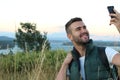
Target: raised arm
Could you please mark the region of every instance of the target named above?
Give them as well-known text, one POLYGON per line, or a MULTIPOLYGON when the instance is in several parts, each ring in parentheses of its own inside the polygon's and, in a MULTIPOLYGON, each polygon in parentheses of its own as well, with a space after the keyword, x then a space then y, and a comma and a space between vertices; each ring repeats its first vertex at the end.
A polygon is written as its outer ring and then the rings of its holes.
POLYGON ((60 69, 60 71, 59 71, 57 76, 55 80, 66 80, 67 79, 66 75, 66 71, 70 62, 71 62, 72 58, 71 52, 70 54, 69 52, 65 59, 60 69))
MULTIPOLYGON (((115 16, 115 18, 111 18, 110 23, 110 24, 114 24, 119 32, 120 34, 120 13, 118 11, 114 10, 116 14, 110 14, 110 16, 115 16)), ((113 57, 112 62, 112 63, 118 66, 120 66, 120 53, 118 53, 113 57)))

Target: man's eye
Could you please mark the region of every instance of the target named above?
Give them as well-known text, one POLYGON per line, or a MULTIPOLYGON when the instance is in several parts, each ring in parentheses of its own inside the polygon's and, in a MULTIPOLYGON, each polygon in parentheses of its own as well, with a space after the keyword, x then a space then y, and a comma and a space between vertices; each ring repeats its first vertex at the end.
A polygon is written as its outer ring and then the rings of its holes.
POLYGON ((86 26, 83 26, 84 29, 86 29, 86 26))
POLYGON ((81 28, 77 28, 77 30, 81 30, 81 28))

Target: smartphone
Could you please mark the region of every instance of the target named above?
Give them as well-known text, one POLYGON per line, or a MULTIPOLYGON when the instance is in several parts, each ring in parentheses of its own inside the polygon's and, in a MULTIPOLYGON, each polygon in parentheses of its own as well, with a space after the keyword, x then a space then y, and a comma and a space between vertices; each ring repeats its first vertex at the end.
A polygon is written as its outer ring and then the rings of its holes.
MULTIPOLYGON (((113 11, 114 7, 115 6, 108 6, 107 8, 109 13, 111 14, 111 13, 115 14, 114 9, 113 11)), ((111 16, 111 18, 114 18, 114 16, 111 16)))

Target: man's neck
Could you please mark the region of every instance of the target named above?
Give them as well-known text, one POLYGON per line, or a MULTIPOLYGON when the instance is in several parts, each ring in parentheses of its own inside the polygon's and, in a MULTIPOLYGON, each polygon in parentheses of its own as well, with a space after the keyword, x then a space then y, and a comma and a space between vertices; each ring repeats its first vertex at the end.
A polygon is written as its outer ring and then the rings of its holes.
POLYGON ((81 56, 85 56, 86 49, 85 45, 74 45, 74 46, 81 56))

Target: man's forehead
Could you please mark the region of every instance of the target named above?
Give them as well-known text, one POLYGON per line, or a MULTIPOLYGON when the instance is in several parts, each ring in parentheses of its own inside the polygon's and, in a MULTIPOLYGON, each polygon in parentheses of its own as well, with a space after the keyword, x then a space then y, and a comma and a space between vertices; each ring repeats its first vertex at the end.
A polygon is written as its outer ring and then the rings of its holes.
POLYGON ((84 22, 82 21, 75 21, 77 22, 73 22, 71 25, 71 27, 81 27, 85 26, 84 22))

